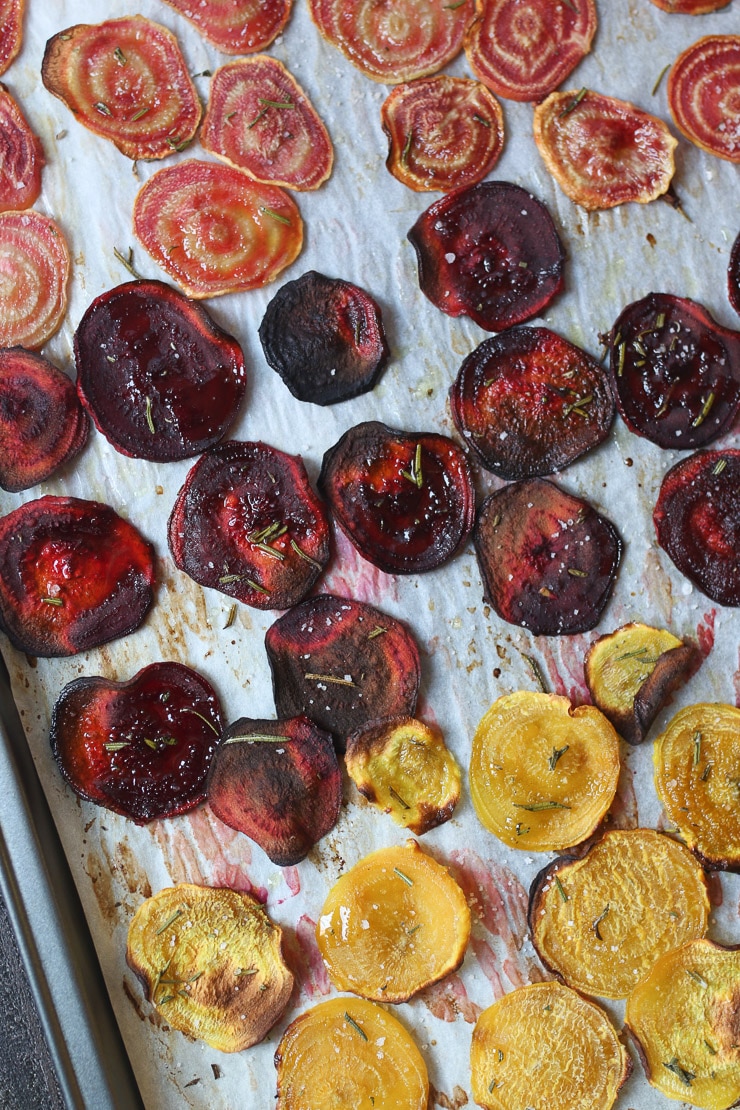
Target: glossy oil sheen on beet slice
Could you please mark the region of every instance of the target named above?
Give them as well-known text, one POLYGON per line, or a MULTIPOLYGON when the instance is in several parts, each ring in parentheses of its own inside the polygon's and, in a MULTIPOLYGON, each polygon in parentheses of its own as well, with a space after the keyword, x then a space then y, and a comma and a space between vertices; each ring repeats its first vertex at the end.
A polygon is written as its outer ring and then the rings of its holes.
POLYGON ((213 812, 230 827, 244 833, 261 846, 272 862, 283 867, 294 865, 304 859, 314 844, 333 828, 339 816, 342 798, 342 777, 331 736, 305 717, 300 716, 285 720, 258 720, 242 718, 229 727, 215 753, 208 780, 208 801, 213 812))
POLYGON ((36 656, 65 656, 85 651, 132 632, 140 625, 153 601, 154 551, 133 525, 124 520, 108 505, 70 497, 47 496, 25 504, 0 519, 0 626, 17 649, 36 656))
POLYGON ((504 620, 523 626, 536 635, 573 634, 588 631, 596 625, 611 593, 621 557, 622 544, 615 527, 586 501, 568 494, 547 480, 533 479, 504 487, 486 499, 479 510, 474 537, 485 597, 504 620))
POLYGON ((22 40, 25 0, 0 0, 0 74, 4 73, 20 51, 22 40))
POLYGON ((431 205, 419 218, 407 235, 417 253, 420 287, 426 296, 442 311, 451 316, 467 315, 484 330, 497 331, 524 321, 540 313, 563 287, 564 250, 551 217, 542 203, 520 186, 505 182, 485 182, 451 193, 431 205))
POLYGON ((461 449, 445 436, 432 433, 406 433, 374 421, 362 423, 350 429, 325 455, 318 484, 341 528, 366 560, 388 573, 411 574, 435 569, 453 556, 467 537, 474 518, 474 493, 469 466, 461 449))
POLYGON ((300 400, 325 405, 347 400, 373 388, 386 364, 389 354, 379 306, 367 292, 347 281, 329 278, 315 271, 310 271, 281 288, 269 304, 259 329, 259 335, 267 362, 281 377, 292 394, 300 400))
POLYGON ((43 151, 40 142, 31 129, 18 104, 4 85, 0 84, 0 211, 16 211, 28 208, 37 200, 41 190, 41 172, 44 161, 43 151))
POLYGON ((176 501, 169 522, 169 544, 176 565, 197 582, 259 609, 286 609, 300 601, 312 587, 329 558, 329 524, 323 504, 311 488, 302 460, 263 443, 227 442, 208 450, 190 470, 176 501))
POLYGON ((99 677, 82 677, 65 686, 53 709, 50 738, 52 751, 65 779, 78 795, 142 824, 152 820, 183 813, 205 800, 209 764, 222 730, 221 711, 216 693, 205 679, 190 668, 172 661, 148 665, 128 681, 118 682, 99 677))
POLYGON ((245 392, 246 376, 242 351, 237 341, 216 325, 204 308, 162 282, 138 281, 121 285, 95 299, 82 317, 74 338, 78 392, 98 428, 119 452, 134 457, 163 462, 192 457, 217 443, 233 420, 245 392))
POLYGON ((333 735, 338 748, 343 751, 346 735, 376 718, 414 715, 420 680, 420 663, 417 645, 403 624, 368 604, 322 593, 306 600, 282 616, 267 630, 265 645, 271 669, 276 710, 280 718, 304 714, 333 735))
POLYGON ((283 29, 287 22, 292 8, 292 0, 198 0, 198 4, 190 0, 164 0, 168 4, 191 22, 207 40, 227 54, 245 54, 266 49, 283 29))
POLYGON ((609 381, 596 361, 585 352, 546 328, 517 327, 485 341, 464 360, 449 396, 455 423, 481 464, 507 480, 542 476, 563 468, 607 437, 616 408, 609 381))

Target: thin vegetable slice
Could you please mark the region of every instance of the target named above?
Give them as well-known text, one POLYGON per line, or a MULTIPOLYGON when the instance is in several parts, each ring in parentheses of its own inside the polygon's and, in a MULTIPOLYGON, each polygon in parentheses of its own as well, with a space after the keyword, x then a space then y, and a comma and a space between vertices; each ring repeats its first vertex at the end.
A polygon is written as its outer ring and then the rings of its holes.
POLYGON ((89 425, 71 380, 43 357, 19 347, 0 350, 0 487, 13 492, 18 492, 44 481, 80 452, 87 440, 89 425))
POLYGON ((420 288, 438 309, 453 317, 467 315, 484 330, 499 331, 539 314, 563 288, 564 251, 552 219, 544 205, 524 189, 508 182, 485 182, 451 193, 432 204, 419 218, 407 236, 417 252, 420 288))
POLYGON ((65 685, 54 706, 50 733, 51 749, 64 778, 78 795, 140 824, 186 812, 205 800, 208 769, 222 729, 221 711, 216 693, 204 678, 188 667, 171 661, 148 665, 127 681, 118 682, 99 677, 83 677, 65 685))
POLYGON ((445 869, 410 840, 406 846, 392 847, 373 852, 340 877, 330 891, 322 909, 317 929, 317 943, 332 982, 339 990, 347 990, 371 1000, 393 1003, 407 1000, 423 988, 442 979, 461 965, 470 934, 470 912, 463 892, 445 869))
POLYGON ((656 6, 666 12, 679 14, 700 15, 715 11, 725 7, 729 4, 730 0, 651 0, 656 6))
POLYGON ((728 294, 730 302, 735 311, 740 315, 740 232, 734 242, 730 256, 730 261, 728 267, 728 294))
POLYGON ((289 196, 277 187, 254 182, 244 172, 228 166, 194 160, 189 160, 156 172, 138 193, 134 206, 134 230, 141 243, 160 266, 190 297, 203 298, 261 287, 275 279, 281 270, 292 263, 300 252, 303 240, 303 226, 299 211, 289 196))
POLYGON ((223 1052, 238 1052, 261 1041, 284 1012, 293 988, 293 977, 281 954, 281 930, 268 916, 260 903, 248 894, 226 888, 207 888, 185 883, 161 890, 141 904, 129 925, 126 960, 143 985, 147 997, 168 1025, 223 1052))
POLYGON ((662 121, 627 102, 589 90, 581 89, 553 93, 534 110, 534 135, 536 144, 548 170, 568 197, 587 210, 606 209, 629 202, 648 203, 668 191, 675 168, 673 154, 677 141, 662 121))
POLYGON ((31 129, 17 102, 6 88, 0 84, 0 211, 16 211, 28 208, 35 202, 41 192, 41 172, 44 161, 43 150, 39 141, 31 129))
POLYGON ((23 31, 23 21, 25 6, 25 0, 0 0, 0 74, 4 73, 18 54, 21 48, 23 31))
POLYGON ((168 4, 191 22, 206 39, 227 54, 247 54, 266 49, 285 27, 291 12, 292 0, 200 0, 196 5, 190 0, 164 0, 168 4))
POLYGON ((71 264, 68 247, 59 226, 51 219, 33 210, 0 213, 0 287, 2 291, 3 311, 0 317, 0 347, 23 346, 32 349, 40 348, 58 329, 66 312, 68 284, 71 264))
POLYGON ((675 123, 684 135, 697 146, 719 157, 736 163, 740 162, 740 35, 706 35, 686 49, 677 59, 670 71, 667 87, 668 104, 675 123))
POLYGON ((504 140, 504 122, 501 107, 491 92, 479 82, 451 76, 438 76, 398 85, 381 105, 381 123, 390 143, 386 167, 401 183, 416 191, 445 191, 478 183, 493 169, 502 151, 504 140))
POLYGON ((476 17, 466 34, 465 51, 473 73, 499 96, 518 101, 538 101, 557 88, 589 52, 597 24, 597 14, 594 0, 580 0, 572 4, 560 3, 556 4, 534 0, 476 0, 476 17))

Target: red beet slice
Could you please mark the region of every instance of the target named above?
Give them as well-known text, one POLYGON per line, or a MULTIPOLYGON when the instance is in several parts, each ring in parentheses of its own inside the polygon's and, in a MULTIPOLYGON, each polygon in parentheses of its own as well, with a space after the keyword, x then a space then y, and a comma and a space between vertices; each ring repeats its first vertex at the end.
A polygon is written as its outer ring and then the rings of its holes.
POLYGON ((208 780, 208 801, 214 813, 230 827, 244 833, 262 847, 272 862, 282 867, 294 865, 304 859, 314 844, 334 827, 340 812, 342 796, 341 773, 330 735, 300 715, 289 720, 270 721, 242 718, 229 727, 214 756, 208 780))
POLYGON ((196 456, 220 440, 233 420, 245 393, 246 377, 243 354, 237 341, 218 327, 204 308, 170 287, 157 281, 135 281, 118 286, 95 299, 82 317, 74 339, 79 395, 102 433, 121 454, 161 462, 196 456))
POLYGON ((41 190, 41 172, 44 161, 43 149, 38 139, 32 131, 18 104, 4 85, 0 84, 0 211, 16 211, 28 208, 37 200, 41 190))
POLYGON ((464 360, 450 394, 453 417, 457 427, 482 465, 508 480, 542 476, 561 469, 607 438, 616 407, 609 382, 596 361, 589 354, 547 329, 524 327, 510 330, 484 342, 464 360))
POLYGON ((474 535, 479 565, 483 579, 485 597, 504 620, 525 627, 536 635, 573 634, 588 631, 596 625, 612 591, 623 546, 615 527, 586 501, 571 495, 546 480, 537 478, 505 487, 487 498, 480 508, 474 535))
POLYGON ((700 451, 676 464, 664 477, 654 512, 654 520, 658 541, 681 573, 697 585, 702 592, 721 605, 740 606, 740 563, 737 558, 740 547, 740 449, 719 451, 700 451))
POLYGON ((19 52, 22 41, 25 0, 0 0, 0 74, 4 73, 19 52))
POLYGON ((385 572, 403 574, 421 573, 438 567, 454 555, 468 535, 474 519, 474 493, 469 466, 461 449, 445 436, 432 433, 408 433, 394 430, 379 422, 369 421, 351 428, 324 456, 319 484, 340 527, 364 557, 385 572))
POLYGON ((133 526, 105 504, 69 497, 47 496, 25 504, 0 519, 0 626, 17 649, 36 656, 66 656, 91 649, 132 632, 140 625, 153 601, 154 557, 153 548, 133 526))
POLYGON ((414 715, 420 679, 419 652, 414 639, 402 623, 367 604, 326 594, 307 599, 282 616, 267 631, 265 645, 271 669, 277 715, 281 718, 303 714, 334 736, 338 748, 343 751, 346 736, 375 718, 414 715))
POLYGON ((43 357, 19 347, 0 350, 0 487, 11 492, 19 492, 45 480, 79 452, 87 440, 89 425, 71 380, 43 357))
POLYGON ((620 414, 630 430, 665 448, 692 448, 706 444, 730 428, 740 407, 740 333, 720 327, 702 306, 690 300, 667 294, 652 294, 627 306, 618 318, 610 335, 610 364, 620 414))
POLYGON ((563 287, 564 251, 551 217, 544 205, 525 189, 507 182, 485 182, 451 193, 432 204, 419 218, 407 235, 417 253, 420 288, 440 310, 453 317, 466 315, 485 330, 498 331, 529 319, 543 310, 563 287))
POLYGON ((730 303, 737 313, 740 314, 740 234, 738 234, 732 248, 728 270, 728 292, 730 303))
POLYGON ((259 609, 286 609, 300 601, 312 587, 329 558, 329 526, 324 506, 311 488, 302 460, 262 443, 227 442, 210 449, 191 468, 176 501, 169 522, 169 544, 176 565, 196 581, 259 609))
POLYGON ((207 775, 211 759, 222 730, 221 711, 216 693, 204 678, 189 668, 173 661, 148 665, 127 682, 116 682, 100 677, 83 677, 65 686, 53 709, 50 739, 53 754, 65 779, 79 796, 134 820, 138 824, 186 812, 205 800, 207 775))
POLYGON ((292 394, 300 400, 326 405, 346 400, 373 389, 389 357, 380 309, 370 295, 350 282, 329 278, 315 271, 310 271, 281 288, 269 304, 259 329, 259 335, 267 362, 281 377, 292 394))

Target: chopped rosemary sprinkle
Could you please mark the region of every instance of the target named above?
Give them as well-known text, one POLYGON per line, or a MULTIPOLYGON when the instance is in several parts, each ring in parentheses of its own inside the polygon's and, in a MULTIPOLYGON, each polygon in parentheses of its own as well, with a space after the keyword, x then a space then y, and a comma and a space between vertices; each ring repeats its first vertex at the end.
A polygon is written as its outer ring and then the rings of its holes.
POLYGON ((561 748, 557 749, 554 748, 548 760, 549 767, 551 771, 554 771, 559 760, 569 749, 569 745, 567 744, 561 748))
POLYGON ((348 1012, 345 1012, 344 1016, 346 1020, 365 1041, 369 1041, 367 1035, 357 1022, 354 1020, 348 1012))
POLYGON ((522 657, 529 666, 532 672, 536 682, 542 692, 547 693, 547 689, 542 672, 536 660, 528 654, 522 653, 522 657))
POLYGON ((670 63, 667 63, 660 72, 651 91, 651 95, 655 95, 659 88, 666 73, 670 68, 670 63))
POLYGON ((103 744, 104 750, 111 752, 116 752, 121 750, 128 746, 129 746, 129 741, 110 741, 103 744))
POLYGON ((409 878, 406 874, 399 869, 395 867, 393 869, 394 873, 404 881, 408 886, 413 886, 413 880, 409 878))
POLYGON ((621 377, 623 374, 626 356, 626 341, 621 341, 618 346, 618 364, 617 375, 621 377))
POLYGON ((150 738, 144 737, 143 741, 147 746, 153 750, 156 750, 157 746, 156 741, 150 738))
POLYGON ((258 97, 258 102, 267 107, 272 107, 278 109, 291 109, 295 107, 293 103, 289 98, 284 101, 275 101, 262 97, 258 97))
POLYGON ((196 716, 208 726, 215 735, 220 737, 220 731, 214 726, 212 722, 199 712, 191 707, 183 707, 182 712, 189 712, 196 716))
POLYGON ((277 538, 282 535, 288 530, 286 525, 279 521, 274 521, 265 527, 254 531, 248 534, 247 538, 250 543, 265 544, 272 540, 277 538))
POLYGON ((93 107, 99 112, 104 115, 108 116, 112 116, 112 113, 109 107, 104 102, 100 101, 94 104, 93 107))
POLYGON ((250 587, 258 592, 263 594, 269 596, 271 591, 267 588, 258 583, 252 579, 246 577, 246 582, 250 587))
POLYGON ((232 626, 234 622, 237 607, 236 604, 232 604, 227 615, 226 621, 222 628, 225 630, 232 626))
POLYGON ((712 390, 703 402, 702 408, 699 414, 692 422, 692 427, 698 427, 707 417, 715 401, 715 394, 712 390))
POLYGON ((709 760, 711 761, 707 761, 705 768, 701 776, 701 781, 707 781, 711 773, 713 765, 713 761, 709 760))
POLYGON ((351 678, 331 676, 333 675, 306 672, 303 678, 308 681, 317 681, 344 686, 355 687, 357 684, 351 678))
POLYGON ((64 603, 62 599, 57 597, 42 597, 40 600, 44 603, 56 607, 62 607, 64 603))
POLYGON ((524 835, 530 831, 530 826, 525 826, 521 823, 517 823, 515 829, 517 836, 524 835))
POLYGON ((292 537, 290 543, 291 548, 304 560, 319 570, 323 569, 321 563, 314 559, 301 549, 300 547, 292 537))
POLYGON ((156 930, 155 935, 158 936, 168 929, 183 913, 183 909, 178 909, 156 930))
POLYGON ((663 1062, 663 1066, 677 1076, 685 1086, 691 1086, 696 1074, 692 1073, 683 1068, 674 1056, 669 1062, 663 1062))
POLYGON ((712 1046, 708 1040, 704 1039, 704 1043, 708 1050, 712 1055, 717 1055, 717 1049, 712 1046))
POLYGON ((260 211, 281 223, 290 226, 291 222, 288 218, 266 206, 260 206, 260 211))
POLYGON ((113 251, 115 257, 134 278, 140 279, 141 275, 136 271, 133 265, 133 248, 129 246, 128 257, 125 256, 114 246, 113 251))
POLYGON ((608 902, 599 917, 592 923, 592 929, 596 936, 601 941, 603 938, 599 928, 601 924, 610 912, 610 905, 608 902))
POLYGON ((267 113, 267 107, 263 107, 257 114, 253 119, 247 126, 247 129, 252 129, 267 113))
POLYGON ((703 988, 706 989, 708 988, 708 984, 706 980, 698 973, 692 969, 686 969, 686 973, 696 982, 703 988))
POLYGON ((414 458, 411 466, 409 470, 401 470, 401 476, 405 478, 417 486, 420 490, 423 485, 423 478, 421 460, 422 444, 417 442, 414 458))
POLYGON ((575 568, 568 568, 567 573, 573 577, 582 578, 588 578, 588 573, 579 569, 575 568))
POLYGON ((232 584, 243 579, 244 575, 234 574, 228 574, 220 577, 219 580, 219 584, 232 584))
POLYGON ((290 737, 283 735, 279 735, 255 733, 250 734, 236 735, 226 739, 221 743, 225 746, 229 744, 241 743, 264 742, 290 742, 290 737))
POLYGON ((578 14, 579 10, 573 1, 574 0, 561 0, 565 5, 574 12, 578 14))
POLYGON ((123 51, 120 47, 116 47, 113 53, 115 57, 119 64, 123 66, 127 64, 127 59, 123 51))
POLYGON ((554 800, 529 804, 515 804, 515 807, 530 812, 538 812, 557 809, 561 809, 570 810, 570 806, 564 804, 554 800))
POLYGON ((410 151, 413 139, 413 132, 409 130, 401 156, 401 166, 407 166, 408 155, 410 151))
POLYGON ((147 396, 146 401, 146 420, 150 433, 154 435, 156 431, 155 428, 152 413, 152 398, 147 396))
POLYGON ((665 324, 666 318, 665 313, 659 313, 657 317, 656 316, 656 321, 655 326, 656 330, 661 329, 665 324))
POLYGON ((555 884, 557 888, 561 898, 563 902, 567 902, 569 900, 566 892, 559 877, 555 875, 555 884))
POLYGON ((491 125, 490 121, 477 113, 473 113, 472 118, 477 122, 485 127, 490 129, 491 125))
POLYGON ((388 789, 390 796, 395 799, 405 810, 409 810, 411 808, 409 804, 405 802, 395 790, 391 785, 388 789))
POLYGON ((445 10, 455 11, 462 7, 466 2, 466 0, 456 0, 456 2, 446 5, 445 6, 445 10))
POLYGON ((240 967, 236 969, 235 974, 238 976, 249 976, 257 974, 257 969, 252 968, 246 969, 240 967))
POLYGON ((224 117, 225 122, 227 122, 233 118, 236 114, 236 111, 233 111, 229 113, 224 117))
POLYGON ((373 639, 387 632, 387 629, 381 626, 376 626, 368 635, 367 639, 373 639))
POLYGON ((647 358, 647 352, 645 348, 639 339, 635 339, 633 343, 633 349, 637 351, 643 358, 647 358))
POLYGON ((712 471, 713 476, 718 476, 725 469, 727 465, 727 460, 724 458, 722 458, 717 461, 712 471))
POLYGON ((176 138, 167 137, 166 141, 173 151, 180 152, 188 147, 191 143, 192 139, 181 140, 176 138))
POLYGON ((694 733, 693 740, 693 765, 695 768, 699 764, 701 755, 702 733, 698 730, 694 733))
POLYGON ((587 93, 587 89, 583 86, 573 99, 559 114, 559 118, 562 118, 574 110, 581 102, 585 97, 587 93))

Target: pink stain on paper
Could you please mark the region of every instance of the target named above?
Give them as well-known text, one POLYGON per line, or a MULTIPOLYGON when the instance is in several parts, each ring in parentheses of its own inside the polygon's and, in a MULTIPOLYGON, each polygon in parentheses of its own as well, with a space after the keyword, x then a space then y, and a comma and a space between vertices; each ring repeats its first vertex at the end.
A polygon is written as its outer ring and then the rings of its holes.
POLYGON ((584 660, 593 639, 585 635, 558 637, 557 650, 551 642, 551 638, 537 637, 537 646, 545 665, 546 675, 550 682, 554 693, 567 697, 573 705, 590 704, 591 699, 584 675, 584 660))
POLYGON ((330 569, 321 581, 321 591, 375 605, 382 604, 382 599, 386 597, 393 601, 398 601, 398 586, 396 577, 380 570, 361 556, 341 530, 337 527, 334 531, 336 553, 330 565, 330 569))
POLYGON ((316 941, 316 922, 306 915, 302 915, 296 925, 295 931, 284 930, 283 941, 287 961, 299 986, 299 997, 304 997, 310 1000, 328 995, 331 991, 331 984, 316 941))
POLYGON ((419 997, 435 1017, 446 1022, 454 1022, 458 1016, 462 1016, 465 1022, 474 1025, 483 1009, 469 999, 464 985, 460 977, 456 974, 451 974, 442 981, 426 988, 420 993, 419 997))

